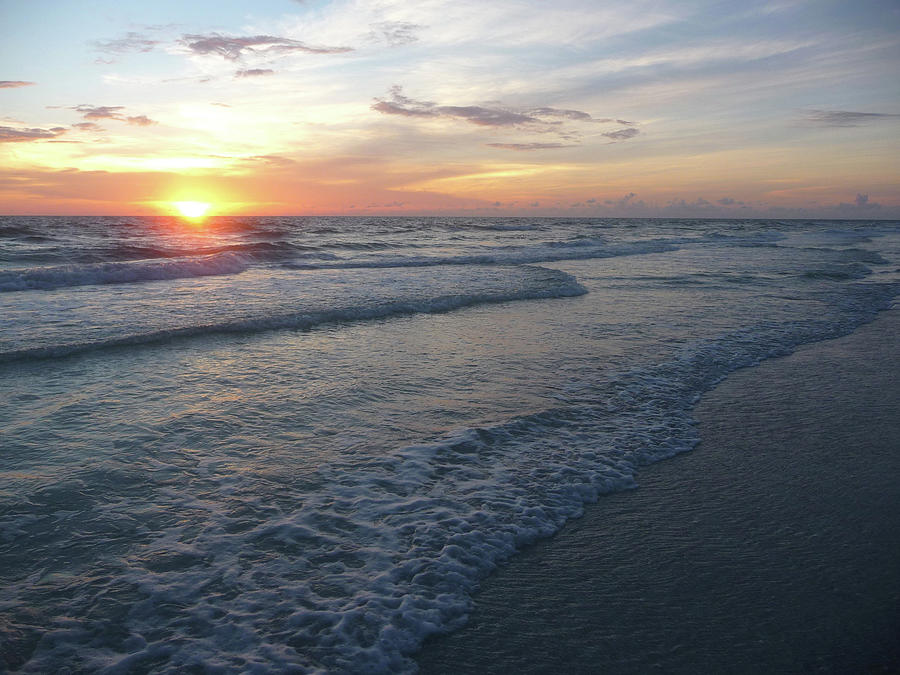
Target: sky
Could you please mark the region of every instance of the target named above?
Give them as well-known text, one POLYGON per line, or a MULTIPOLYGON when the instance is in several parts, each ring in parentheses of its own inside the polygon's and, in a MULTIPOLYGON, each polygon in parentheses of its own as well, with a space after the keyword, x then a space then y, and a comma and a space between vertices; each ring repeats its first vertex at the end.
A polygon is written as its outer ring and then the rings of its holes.
POLYGON ((623 0, 191 0, 0 0, 0 213, 114 215, 170 213, 176 200, 211 202, 211 213, 257 215, 360 214, 634 217, 900 218, 900 3, 896 0, 623 0))

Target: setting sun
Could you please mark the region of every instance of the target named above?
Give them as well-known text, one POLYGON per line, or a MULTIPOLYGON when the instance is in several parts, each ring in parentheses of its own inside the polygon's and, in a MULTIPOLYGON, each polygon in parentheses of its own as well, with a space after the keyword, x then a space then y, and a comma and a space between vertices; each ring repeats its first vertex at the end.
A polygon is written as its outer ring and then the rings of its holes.
POLYGON ((210 207, 210 203, 194 201, 180 201, 172 203, 184 217, 191 218, 200 218, 204 216, 210 207))

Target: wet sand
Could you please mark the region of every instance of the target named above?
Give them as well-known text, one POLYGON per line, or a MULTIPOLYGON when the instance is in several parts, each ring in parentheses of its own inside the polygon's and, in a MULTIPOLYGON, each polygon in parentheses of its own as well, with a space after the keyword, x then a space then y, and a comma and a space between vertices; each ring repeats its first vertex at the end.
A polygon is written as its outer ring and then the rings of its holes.
POLYGON ((417 658, 423 673, 617 673, 900 672, 900 311, 891 310, 847 337, 802 347, 795 354, 734 373, 699 403, 695 411, 702 439, 695 451, 641 470, 636 491, 605 496, 556 536, 527 548, 483 583, 468 624, 458 632, 429 640, 417 658))

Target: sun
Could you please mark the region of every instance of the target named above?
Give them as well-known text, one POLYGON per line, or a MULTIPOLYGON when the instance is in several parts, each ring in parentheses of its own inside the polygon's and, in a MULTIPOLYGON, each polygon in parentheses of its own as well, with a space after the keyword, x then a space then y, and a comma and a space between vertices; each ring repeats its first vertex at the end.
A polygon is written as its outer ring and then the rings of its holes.
POLYGON ((172 205, 177 208, 181 215, 187 218, 196 219, 202 218, 210 208, 211 204, 206 202, 192 201, 177 201, 172 203, 172 205))

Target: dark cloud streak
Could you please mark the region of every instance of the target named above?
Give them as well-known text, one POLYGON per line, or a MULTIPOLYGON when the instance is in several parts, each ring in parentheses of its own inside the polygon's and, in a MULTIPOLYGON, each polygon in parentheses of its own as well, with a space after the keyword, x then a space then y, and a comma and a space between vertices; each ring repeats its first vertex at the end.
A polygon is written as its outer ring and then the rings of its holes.
POLYGON ((5 81, 0 81, 0 89, 11 88, 17 88, 36 85, 36 82, 26 81, 7 81, 3 80, 5 81))
MULTIPOLYGON (((452 105, 439 105, 433 101, 417 100, 404 95, 401 85, 393 85, 389 91, 389 96, 376 99, 370 108, 382 114, 418 118, 461 120, 478 126, 494 128, 511 128, 532 133, 552 134, 564 141, 579 141, 579 135, 563 127, 564 122, 583 123, 618 122, 629 127, 601 134, 615 141, 623 141, 635 137, 639 132, 636 128, 631 128, 632 122, 610 118, 596 118, 584 111, 546 107, 518 110, 497 104, 460 106, 452 105)), ((574 146, 570 144, 556 143, 498 143, 486 144, 490 147, 521 151, 538 150, 574 146)))
POLYGON ((230 60, 238 60, 247 52, 252 53, 279 54, 297 52, 316 54, 334 54, 354 51, 349 47, 311 46, 296 40, 274 36, 262 35, 242 37, 227 36, 216 33, 212 33, 208 35, 192 34, 184 34, 179 42, 189 49, 192 53, 200 55, 218 55, 230 60))
POLYGON ((4 126, 0 126, 0 143, 21 142, 39 141, 41 140, 52 139, 66 132, 65 127, 54 127, 49 129, 31 128, 16 128, 4 126))
POLYGON ((805 113, 804 121, 817 126, 832 127, 856 127, 875 122, 892 119, 900 119, 900 114, 870 113, 836 110, 810 110, 805 113))

